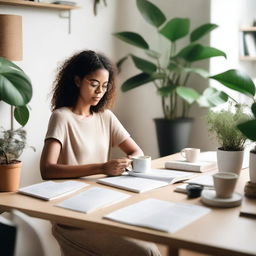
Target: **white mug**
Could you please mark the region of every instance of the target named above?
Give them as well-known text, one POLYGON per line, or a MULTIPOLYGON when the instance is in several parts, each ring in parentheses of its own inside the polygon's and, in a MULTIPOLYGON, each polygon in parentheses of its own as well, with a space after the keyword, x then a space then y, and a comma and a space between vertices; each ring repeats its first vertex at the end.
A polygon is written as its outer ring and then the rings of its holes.
POLYGON ((219 198, 228 198, 232 197, 238 177, 238 175, 234 173, 228 172, 219 172, 213 175, 214 186, 216 193, 216 197, 219 198))
POLYGON ((150 170, 151 168, 151 157, 149 156, 133 156, 132 158, 131 156, 133 171, 136 172, 145 172, 150 170))
POLYGON ((200 149, 198 148, 185 148, 183 149, 182 149, 180 153, 182 156, 183 157, 189 162, 197 162, 199 159, 200 153, 200 149))

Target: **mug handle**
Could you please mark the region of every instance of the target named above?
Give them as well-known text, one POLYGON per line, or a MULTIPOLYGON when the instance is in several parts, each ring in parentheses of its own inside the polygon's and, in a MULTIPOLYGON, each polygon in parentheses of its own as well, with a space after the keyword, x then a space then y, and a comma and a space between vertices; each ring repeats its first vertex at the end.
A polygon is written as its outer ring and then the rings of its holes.
POLYGON ((186 158, 185 151, 185 149, 182 149, 180 152, 181 156, 184 158, 186 158))

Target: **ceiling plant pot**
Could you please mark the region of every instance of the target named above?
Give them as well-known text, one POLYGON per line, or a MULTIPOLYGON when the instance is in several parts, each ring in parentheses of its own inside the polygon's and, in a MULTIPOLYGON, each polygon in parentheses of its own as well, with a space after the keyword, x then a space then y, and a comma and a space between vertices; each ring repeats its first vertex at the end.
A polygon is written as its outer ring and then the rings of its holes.
POLYGON ((235 173, 239 175, 242 168, 244 152, 244 150, 236 151, 227 151, 223 150, 220 148, 218 148, 217 153, 217 163, 219 172, 230 172, 235 173))
POLYGON ((170 120, 162 118, 157 118, 155 119, 154 119, 156 130, 158 143, 159 151, 161 157, 164 156, 179 152, 182 149, 188 146, 192 126, 194 119, 192 118, 179 118, 174 120, 170 120))
POLYGON ((0 166, 0 172, 1 176, 0 183, 0 192, 14 192, 18 190, 20 182, 20 177, 22 162, 20 161, 15 161, 15 163, 7 164, 3 165, 2 163, 0 166))

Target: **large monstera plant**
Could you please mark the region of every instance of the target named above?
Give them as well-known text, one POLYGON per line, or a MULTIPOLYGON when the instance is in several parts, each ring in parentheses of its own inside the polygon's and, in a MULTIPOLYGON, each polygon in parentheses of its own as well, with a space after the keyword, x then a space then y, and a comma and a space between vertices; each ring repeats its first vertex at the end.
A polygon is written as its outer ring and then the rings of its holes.
POLYGON ((161 45, 161 49, 152 49, 149 42, 146 41, 141 34, 128 31, 120 32, 113 34, 119 39, 142 50, 145 57, 138 56, 132 53, 125 56, 118 62, 119 69, 125 61, 130 58, 139 71, 139 73, 131 77, 122 84, 122 91, 125 92, 151 82, 156 88, 157 93, 161 96, 163 114, 165 119, 174 119, 188 117, 190 105, 196 102, 201 106, 206 107, 212 107, 227 101, 228 98, 226 94, 213 88, 207 88, 201 93, 191 82, 190 77, 194 75, 198 75, 204 78, 208 78, 210 73, 205 69, 194 67, 197 62, 215 57, 221 56, 226 58, 226 54, 221 50, 199 43, 200 39, 218 27, 216 24, 203 24, 190 32, 190 18, 175 18, 168 20, 163 12, 157 6, 146 0, 136 0, 138 9, 145 21, 151 25, 153 29, 150 39, 155 40, 163 38, 167 41, 166 48, 161 45))
POLYGON ((12 62, 4 58, 0 58, 0 100, 10 105, 11 107, 10 114, 11 124, 11 128, 6 130, 2 128, 0 132, 1 133, 0 140, 0 164, 9 164, 16 160, 19 157, 26 145, 26 131, 22 128, 23 126, 25 126, 29 119, 29 110, 27 105, 30 101, 32 97, 32 87, 31 82, 29 78, 24 72, 24 71, 12 62), (21 128, 14 129, 13 120, 14 119, 22 126, 21 128))

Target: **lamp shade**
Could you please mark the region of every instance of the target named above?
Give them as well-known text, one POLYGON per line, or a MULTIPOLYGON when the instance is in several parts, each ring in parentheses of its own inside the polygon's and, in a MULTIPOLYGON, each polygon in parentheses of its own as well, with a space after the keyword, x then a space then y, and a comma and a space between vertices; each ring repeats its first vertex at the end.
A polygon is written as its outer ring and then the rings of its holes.
POLYGON ((22 60, 22 17, 17 15, 1 14, 0 15, 0 56, 12 61, 21 60, 22 60))

